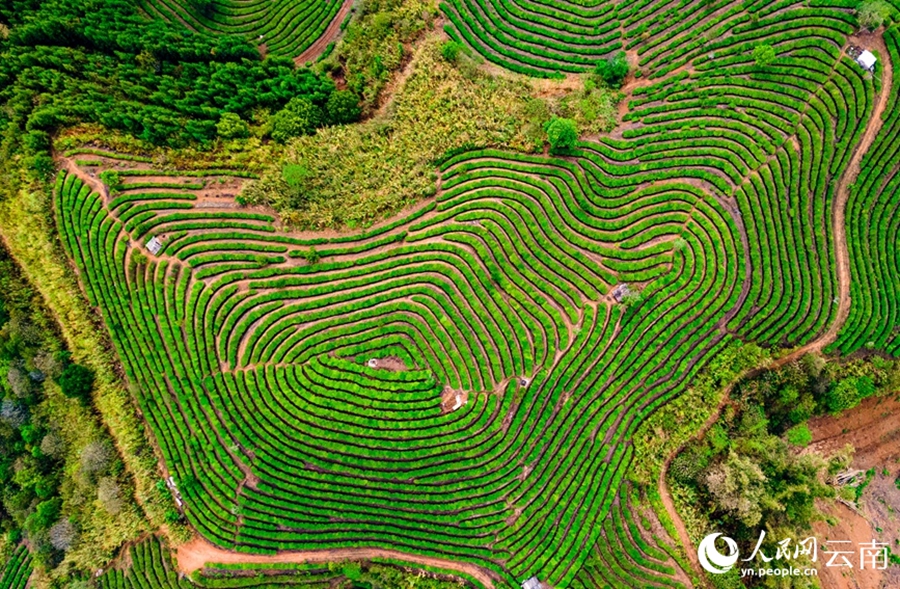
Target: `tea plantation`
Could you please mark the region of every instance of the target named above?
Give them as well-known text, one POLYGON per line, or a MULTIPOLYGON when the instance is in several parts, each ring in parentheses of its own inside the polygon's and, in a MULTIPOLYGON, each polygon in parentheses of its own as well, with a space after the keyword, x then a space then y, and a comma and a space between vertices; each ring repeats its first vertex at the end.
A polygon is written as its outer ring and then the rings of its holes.
POLYGON ((262 47, 267 54, 294 58, 301 54, 323 35, 331 22, 337 18, 344 2, 340 0, 305 0, 301 2, 282 0, 275 1, 259 0, 140 0, 139 4, 149 16, 182 23, 190 29, 213 38, 225 35, 240 37, 262 47))
MULTIPOLYGON (((233 198, 252 177, 238 169, 174 170, 128 154, 96 149, 71 150, 55 183, 53 216, 88 300, 101 313, 159 450, 185 520, 218 547, 253 554, 373 547, 455 562, 478 571, 496 587, 516 587, 533 575, 555 587, 689 586, 688 575, 671 541, 638 516, 637 495, 627 481, 636 460, 635 434, 655 412, 684 393, 717 353, 739 340, 774 347, 851 353, 865 348, 896 355, 899 350, 900 117, 891 67, 900 60, 899 30, 862 34, 845 0, 572 2, 445 0, 448 34, 493 63, 535 77, 588 71, 615 51, 625 50, 641 74, 628 80, 628 109, 616 131, 557 154, 523 154, 475 146, 440 161, 435 197, 362 232, 328 235, 287 231, 271 211, 239 206, 233 198), (869 44, 879 55, 875 72, 866 72, 848 54, 849 47, 869 44), (775 57, 762 63, 752 55, 758 46, 772 47, 775 57)), ((315 40, 340 8, 337 2, 292 4, 216 1, 204 13, 179 0, 147 1, 147 9, 210 33, 263 34, 269 51, 294 56, 315 40)), ((134 548, 135 563, 155 572, 160 586, 183 586, 153 541, 134 548)), ((99 579, 106 589, 141 586, 117 571, 99 579)), ((328 579, 310 572, 304 586, 324 586, 328 579)), ((219 579, 200 586, 237 587, 219 579)))
POLYGON ((32 571, 31 558, 25 544, 17 546, 9 559, 5 562, 4 567, 0 572, 0 589, 25 589, 32 571))

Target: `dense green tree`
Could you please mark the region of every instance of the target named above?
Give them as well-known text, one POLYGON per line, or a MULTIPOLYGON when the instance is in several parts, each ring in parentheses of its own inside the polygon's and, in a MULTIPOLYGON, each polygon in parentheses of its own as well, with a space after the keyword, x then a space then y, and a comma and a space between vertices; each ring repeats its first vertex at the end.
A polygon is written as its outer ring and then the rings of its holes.
POLYGON ((771 64, 776 59, 776 53, 774 48, 769 45, 763 44, 755 47, 753 51, 753 56, 755 64, 759 67, 765 67, 771 64))
POLYGON ((321 108, 308 99, 296 97, 290 100, 287 105, 273 116, 271 123, 271 138, 282 144, 291 138, 312 133, 323 123, 323 114, 321 108))
POLYGON ((68 397, 78 399, 86 404, 90 402, 90 395, 94 380, 94 376, 90 369, 78 364, 72 363, 67 366, 57 380, 64 394, 68 397))
POLYGON ((38 503, 34 511, 26 520, 25 527, 30 533, 34 534, 39 531, 49 529, 59 518, 62 506, 62 500, 58 496, 54 498, 38 503))
POLYGON ((629 67, 626 54, 623 52, 619 52, 605 60, 601 61, 595 68, 594 72, 609 88, 620 88, 629 72, 629 67))
POLYGON ((578 134, 576 123, 571 119, 554 117, 546 123, 545 128, 552 153, 559 153, 564 152, 572 148, 577 144, 578 134))
POLYGON ((825 394, 823 399, 825 407, 829 412, 835 415, 845 410, 850 409, 856 406, 864 399, 875 393, 875 387, 871 378, 867 376, 860 376, 843 379, 833 384, 825 394))
POLYGON ((361 115, 361 110, 357 96, 352 92, 348 90, 340 90, 332 93, 326 104, 326 108, 328 123, 332 125, 338 125, 352 123, 358 121, 361 115))

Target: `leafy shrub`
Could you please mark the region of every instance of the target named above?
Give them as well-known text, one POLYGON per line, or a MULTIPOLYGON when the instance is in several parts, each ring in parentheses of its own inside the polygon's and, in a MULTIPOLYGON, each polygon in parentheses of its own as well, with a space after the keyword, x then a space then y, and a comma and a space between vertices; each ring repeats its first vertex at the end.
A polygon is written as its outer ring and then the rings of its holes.
POLYGON ((605 84, 611 88, 620 88, 629 71, 629 67, 626 54, 623 52, 618 52, 613 56, 597 64, 593 73, 600 78, 605 84))
POLYGON ((546 123, 545 128, 552 153, 562 153, 572 148, 576 145, 578 138, 578 132, 576 124, 573 119, 555 117, 546 123))
POLYGON ((308 250, 300 252, 300 257, 306 261, 309 265, 313 265, 317 264, 320 260, 320 254, 315 248, 311 246, 308 250))
POLYGON ((812 441, 812 435, 807 424, 805 422, 790 429, 786 432, 787 441, 794 446, 805 447, 812 441))
POLYGON ((776 53, 774 48, 769 45, 763 44, 755 47, 753 51, 753 57, 755 64, 759 67, 765 67, 771 64, 776 59, 776 53))
POLYGON ((122 185, 122 180, 120 174, 114 170, 105 170, 99 173, 99 178, 110 190, 114 192, 120 189, 122 185))
POLYGON ((643 296, 640 290, 630 290, 621 297, 622 304, 628 307, 632 307, 636 306, 643 300, 643 296))
POLYGON ((301 187, 308 174, 308 170, 304 165, 287 163, 282 167, 282 177, 289 187, 296 189, 301 187))
POLYGON ((342 574, 352 581, 356 581, 360 579, 362 575, 362 570, 360 564, 354 562, 350 562, 343 565, 342 570, 342 574))
POLYGON ((94 380, 94 376, 91 370, 78 364, 70 363, 62 372, 57 380, 63 392, 67 397, 79 399, 83 403, 88 404, 90 400, 90 395, 94 380))
POLYGON ((462 45, 458 42, 453 40, 448 40, 441 45, 441 54, 444 60, 452 63, 456 61, 462 49, 462 45))
POLYGON ((226 139, 243 138, 249 136, 249 129, 247 123, 240 118, 239 114, 227 112, 222 114, 216 126, 217 133, 221 138, 226 139))

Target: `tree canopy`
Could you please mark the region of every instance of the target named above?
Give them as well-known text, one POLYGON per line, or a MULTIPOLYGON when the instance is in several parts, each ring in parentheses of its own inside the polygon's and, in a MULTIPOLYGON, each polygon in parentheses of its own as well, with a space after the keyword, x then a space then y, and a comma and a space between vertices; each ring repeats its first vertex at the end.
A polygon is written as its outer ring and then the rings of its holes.
POLYGON ((889 4, 881 0, 866 0, 860 3, 856 11, 857 19, 860 27, 872 30, 876 29, 890 19, 892 10, 889 4))
POLYGON ((552 152, 556 153, 570 149, 574 147, 578 138, 578 132, 576 123, 572 119, 556 117, 547 122, 545 127, 552 152))
POLYGON ((620 88, 629 72, 629 67, 626 55, 623 51, 618 53, 599 63, 595 69, 595 75, 601 78, 606 85, 612 88, 620 88))
POLYGON ((92 122, 126 132, 154 144, 175 145, 212 140, 217 136, 216 126, 224 112, 246 117, 259 108, 276 111, 297 96, 323 107, 334 90, 334 82, 307 69, 297 69, 289 59, 262 58, 257 50, 241 38, 223 37, 214 40, 196 35, 175 24, 146 19, 128 0, 18 0, 0 5, 0 20, 10 24, 7 39, 0 38, 0 100, 5 106, 0 115, 0 125, 42 132, 81 122, 92 122))
POLYGON ((755 47, 753 51, 753 57, 757 66, 761 67, 765 67, 771 64, 776 59, 776 53, 774 48, 769 45, 762 44, 755 47))

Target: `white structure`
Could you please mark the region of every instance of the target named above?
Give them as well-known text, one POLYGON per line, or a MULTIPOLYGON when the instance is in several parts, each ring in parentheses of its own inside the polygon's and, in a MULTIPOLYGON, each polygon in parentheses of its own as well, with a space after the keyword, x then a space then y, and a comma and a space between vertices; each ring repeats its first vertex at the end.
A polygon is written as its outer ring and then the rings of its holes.
POLYGON ((148 241, 146 246, 150 253, 154 255, 158 254, 160 250, 161 251, 163 243, 156 237, 153 237, 148 241))
POLYGON ((624 297, 628 295, 631 292, 627 284, 622 283, 618 285, 612 290, 611 295, 615 299, 617 303, 621 303, 624 297))
POLYGON ((867 50, 863 50, 856 58, 857 63, 865 69, 869 71, 874 71, 875 66, 877 59, 874 54, 867 50))
POLYGON ((463 405, 462 397, 458 392, 455 397, 455 403, 451 410, 452 411, 454 411, 463 405))
POLYGON ((535 575, 525 581, 521 585, 522 589, 542 589, 542 584, 535 575))

